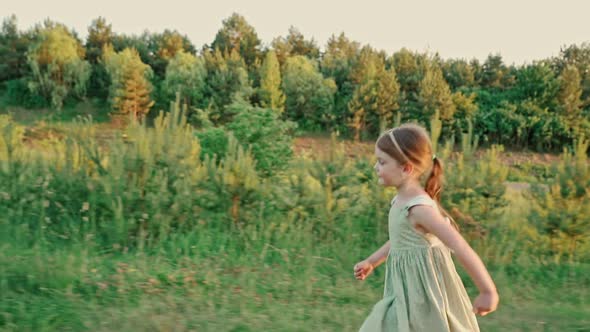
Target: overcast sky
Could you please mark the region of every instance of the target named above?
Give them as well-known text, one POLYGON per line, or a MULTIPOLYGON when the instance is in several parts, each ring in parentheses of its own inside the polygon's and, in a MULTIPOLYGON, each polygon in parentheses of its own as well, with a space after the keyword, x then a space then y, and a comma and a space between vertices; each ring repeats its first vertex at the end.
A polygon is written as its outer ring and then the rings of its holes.
POLYGON ((278 0, 212 0, 208 1, 168 0, 163 1, 111 0, 0 0, 0 17, 16 14, 20 30, 25 30, 47 18, 63 23, 76 30, 81 37, 85 39, 90 21, 99 16, 105 17, 115 33, 140 33, 146 29, 152 32, 174 29, 188 36, 197 48, 213 40, 223 21, 234 12, 241 14, 254 27, 264 44, 268 46, 274 37, 286 35, 290 26, 295 26, 307 38, 313 38, 322 49, 331 34, 345 33, 349 38, 385 51, 390 54, 404 47, 416 51, 438 52, 442 58, 485 59, 490 53, 501 54, 506 63, 522 64, 558 55, 561 46, 590 42, 590 0, 491 0, 487 1, 471 0, 363 0, 359 1, 307 0, 282 1, 278 0))

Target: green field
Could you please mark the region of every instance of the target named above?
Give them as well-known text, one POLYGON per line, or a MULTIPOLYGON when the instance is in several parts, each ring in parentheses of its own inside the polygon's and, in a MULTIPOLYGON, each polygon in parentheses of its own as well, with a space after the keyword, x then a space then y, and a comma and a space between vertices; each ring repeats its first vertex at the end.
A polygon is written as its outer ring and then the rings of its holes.
MULTIPOLYGON (((333 153, 294 156, 286 170, 267 178, 256 173, 250 155, 231 142, 222 163, 201 157, 199 143, 190 127, 160 118, 153 128, 134 124, 101 138, 102 126, 86 122, 58 122, 45 124, 45 134, 35 136, 34 141, 24 139, 42 125, 33 121, 16 122, 2 117, 0 148, 0 226, 3 230, 0 245, 0 331, 356 331, 382 292, 383 272, 380 268, 366 282, 355 281, 351 266, 377 249, 386 239, 387 205, 393 193, 378 186, 372 172, 372 155, 348 156, 337 140, 324 150, 333 153)), ((570 185, 585 185, 589 173, 584 153, 576 171, 521 161, 510 166, 498 161, 507 154, 499 147, 483 149, 477 155, 464 148, 443 148, 439 154, 447 163, 447 186, 444 203, 475 219, 477 224, 463 224, 462 231, 485 262, 498 287, 501 301, 497 312, 479 319, 482 331, 590 331, 590 246, 588 242, 588 216, 566 204, 588 203, 589 193, 554 198, 554 204, 546 204, 528 190, 509 184, 509 180, 549 185, 569 175, 570 185), (578 211, 580 219, 573 225, 557 217, 578 211), (546 232, 549 222, 560 222, 557 232, 546 232)), ((458 268, 471 296, 476 290, 462 269, 458 268)), ((564 154, 556 162, 572 166, 574 158, 564 154)))

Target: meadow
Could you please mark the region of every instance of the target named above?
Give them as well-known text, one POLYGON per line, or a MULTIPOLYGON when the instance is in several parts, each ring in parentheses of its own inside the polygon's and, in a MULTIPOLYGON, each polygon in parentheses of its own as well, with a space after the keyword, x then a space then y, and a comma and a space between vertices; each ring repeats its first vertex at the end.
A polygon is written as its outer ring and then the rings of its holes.
MULTIPOLYGON (((38 122, 1 115, 0 126, 0 331, 356 331, 382 292, 383 272, 380 268, 364 283, 353 279, 352 266, 378 248, 386 239, 388 204, 395 191, 378 186, 373 169, 372 141, 356 143, 332 137, 295 137, 295 153, 283 170, 267 176, 258 171, 252 153, 231 136, 224 156, 204 154, 197 134, 177 105, 167 113, 162 113, 149 125, 137 123, 105 133, 105 125, 85 118, 38 122)), ((479 147, 472 133, 465 133, 461 142, 439 142, 438 154, 445 164, 446 182, 443 203, 459 223, 462 232, 487 265, 499 289, 501 302, 497 312, 479 319, 482 331, 590 331, 590 252, 589 229, 590 171, 587 158, 588 142, 583 140, 559 155, 521 154, 505 151, 502 146, 479 147)), ((477 291, 464 271, 456 264, 471 297, 477 291)))

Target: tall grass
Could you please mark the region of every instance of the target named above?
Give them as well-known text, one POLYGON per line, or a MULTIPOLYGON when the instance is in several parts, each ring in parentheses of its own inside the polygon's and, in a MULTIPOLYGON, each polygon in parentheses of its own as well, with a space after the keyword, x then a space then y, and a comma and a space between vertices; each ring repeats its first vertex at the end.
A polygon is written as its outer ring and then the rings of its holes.
MULTIPOLYGON (((23 129, 6 118, 0 119, 0 247, 0 329, 10 331, 45 331, 62 330, 87 331, 355 331, 382 292, 383 272, 379 269, 364 284, 353 280, 351 267, 387 240, 387 209, 393 192, 377 186, 371 156, 348 157, 333 136, 331 153, 323 158, 305 155, 295 159, 287 170, 269 178, 256 174, 255 161, 247 148, 230 138, 228 153, 215 160, 201 154, 199 143, 177 104, 169 113, 159 115, 152 128, 135 122, 104 144, 96 142, 96 126, 86 120, 64 126, 62 138, 50 138, 34 150, 23 143, 23 129)), ((589 246, 579 244, 574 261, 556 263, 546 234, 527 219, 535 202, 530 196, 505 188, 508 170, 497 162, 502 147, 493 147, 480 158, 471 153, 453 153, 450 145, 439 153, 446 162, 447 185, 444 205, 455 210, 467 237, 489 267, 500 289, 502 304, 498 312, 481 319, 482 331, 581 331, 589 325, 589 246)), ((468 278, 463 278, 471 295, 475 290, 468 278)))

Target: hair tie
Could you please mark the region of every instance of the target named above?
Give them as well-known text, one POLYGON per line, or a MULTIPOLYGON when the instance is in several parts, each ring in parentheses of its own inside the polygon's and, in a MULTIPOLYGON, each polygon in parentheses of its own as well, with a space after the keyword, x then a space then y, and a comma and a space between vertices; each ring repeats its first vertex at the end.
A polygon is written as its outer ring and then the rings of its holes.
POLYGON ((437 160, 437 158, 436 154, 433 154, 432 158, 433 162, 436 158, 437 160))

